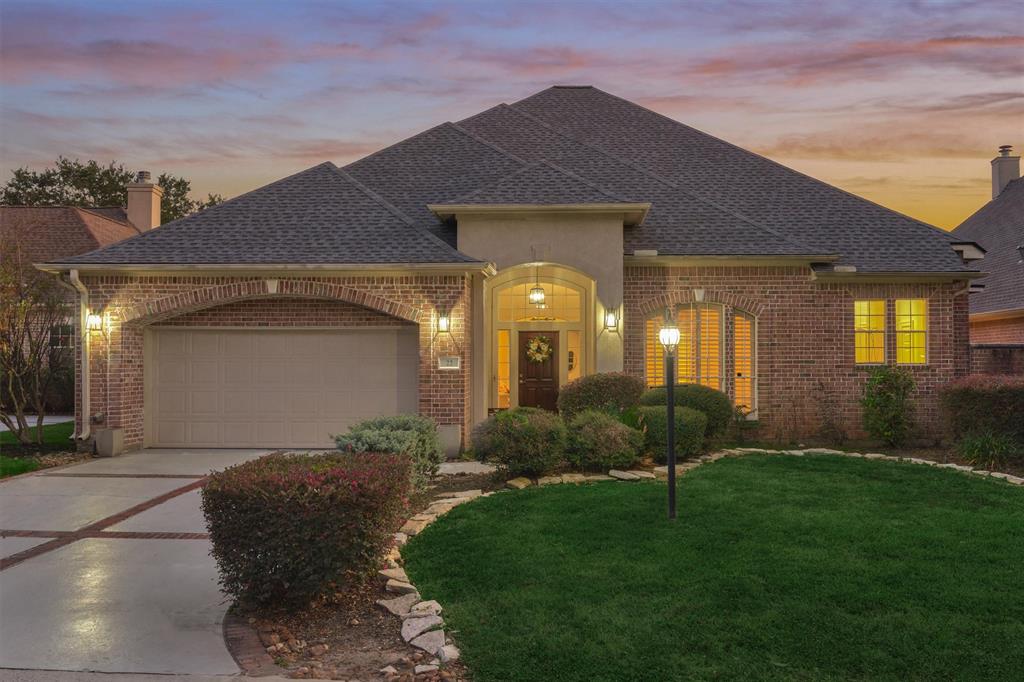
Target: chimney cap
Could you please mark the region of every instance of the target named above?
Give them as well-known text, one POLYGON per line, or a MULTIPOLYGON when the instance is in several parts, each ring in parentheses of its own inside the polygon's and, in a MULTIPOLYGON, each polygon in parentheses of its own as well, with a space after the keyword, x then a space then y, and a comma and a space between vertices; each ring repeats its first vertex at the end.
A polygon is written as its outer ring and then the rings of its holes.
POLYGON ((141 170, 136 172, 135 182, 140 183, 147 183, 151 181, 151 173, 146 170, 141 170))
POLYGON ((1012 153, 1013 147, 1012 145, 1001 145, 998 149, 1000 156, 1004 157, 1008 157, 1012 153))

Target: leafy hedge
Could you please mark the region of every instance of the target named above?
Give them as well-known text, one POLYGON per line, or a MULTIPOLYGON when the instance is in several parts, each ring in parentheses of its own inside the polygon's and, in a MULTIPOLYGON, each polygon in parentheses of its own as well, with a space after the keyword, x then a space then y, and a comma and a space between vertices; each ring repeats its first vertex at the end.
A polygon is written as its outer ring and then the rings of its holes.
POLYGON ((431 418, 417 415, 399 415, 368 419, 351 427, 348 433, 334 437, 339 450, 351 453, 376 452, 405 454, 413 458, 412 483, 418 489, 422 489, 437 472, 444 455, 436 424, 431 418))
POLYGON ((238 600, 251 605, 295 606, 305 604, 344 581, 346 576, 367 574, 377 567, 403 517, 410 491, 410 459, 406 455, 370 453, 353 454, 330 453, 311 455, 271 455, 214 473, 202 490, 202 505, 224 589, 238 600))
MULTIPOLYGON (((708 419, 704 413, 688 407, 680 407, 675 410, 675 449, 677 457, 689 457, 700 453, 703 449, 708 419)), ((645 446, 651 455, 660 463, 664 463, 667 456, 667 443, 668 429, 667 408, 663 406, 647 406, 639 408, 640 419, 644 430, 645 446)))
POLYGON ((905 442, 913 425, 914 406, 910 399, 916 384, 909 370, 899 367, 882 366, 872 370, 865 387, 864 395, 861 401, 865 430, 874 437, 892 446, 898 446, 905 442))
POLYGON ((986 375, 972 375, 949 383, 940 390, 940 402, 952 433, 957 440, 969 435, 987 434, 1004 435, 1024 445, 1024 376, 986 375))
POLYGON ((614 372, 588 375, 569 383, 560 389, 557 405, 560 413, 566 421, 570 421, 576 415, 585 410, 597 410, 617 414, 637 406, 644 391, 644 384, 642 380, 623 373, 614 372))
POLYGON ((567 439, 567 431, 563 421, 558 415, 541 409, 526 407, 519 407, 494 414, 475 428, 472 435, 473 449, 482 461, 493 461, 507 476, 539 476, 551 472, 564 462, 567 439))
POLYGON ((569 436, 567 452, 568 461, 578 468, 606 471, 611 468, 628 468, 636 463, 644 443, 644 437, 642 433, 626 425, 607 413, 595 410, 586 410, 575 416, 569 424, 569 436))
MULTIPOLYGON (((725 393, 699 384, 679 384, 674 387, 674 400, 676 405, 700 411, 707 417, 706 438, 717 439, 725 436, 734 417, 733 405, 725 393)), ((640 404, 647 406, 665 406, 667 401, 667 390, 664 386, 647 390, 641 397, 640 404)))

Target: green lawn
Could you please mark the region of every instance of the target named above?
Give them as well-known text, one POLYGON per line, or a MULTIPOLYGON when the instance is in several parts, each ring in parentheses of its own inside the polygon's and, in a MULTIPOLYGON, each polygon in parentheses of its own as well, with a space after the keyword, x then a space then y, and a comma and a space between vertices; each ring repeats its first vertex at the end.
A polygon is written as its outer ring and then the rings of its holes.
MULTIPOLYGON (((74 421, 69 421, 56 424, 46 425, 43 428, 44 445, 62 445, 72 449, 73 447, 69 440, 74 430, 74 421)), ((2 431, 0 434, 0 445, 16 445, 17 441, 13 435, 7 431, 2 431)), ((32 427, 29 432, 34 436, 36 429, 32 427)))
POLYGON ((39 468, 39 463, 33 458, 14 458, 0 455, 0 478, 3 478, 35 470, 39 468))
POLYGON ((1024 489, 998 481, 917 465, 835 457, 750 456, 708 464, 681 478, 679 520, 666 521, 664 483, 561 485, 500 494, 452 510, 403 548, 407 571, 426 599, 438 599, 475 680, 850 680, 1019 680, 1024 660, 1024 489))

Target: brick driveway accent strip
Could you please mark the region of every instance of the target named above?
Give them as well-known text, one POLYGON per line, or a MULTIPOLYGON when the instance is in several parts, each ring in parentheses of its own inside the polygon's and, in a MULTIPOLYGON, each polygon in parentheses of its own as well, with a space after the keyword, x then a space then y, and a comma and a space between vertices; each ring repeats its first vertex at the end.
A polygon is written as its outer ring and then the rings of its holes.
MULTIPOLYGON (((167 501, 202 487, 208 478, 204 476, 199 479, 87 525, 75 531, 51 531, 52 535, 21 535, 20 533, 43 533, 48 531, 1 531, 0 535, 18 537, 55 537, 52 540, 0 559, 0 572, 22 562, 60 548, 84 538, 97 537, 164 539, 205 539, 206 534, 192 533, 171 533, 101 532, 106 529, 129 518, 139 514, 167 501)), ((132 478, 145 478, 148 476, 128 476, 132 478)))

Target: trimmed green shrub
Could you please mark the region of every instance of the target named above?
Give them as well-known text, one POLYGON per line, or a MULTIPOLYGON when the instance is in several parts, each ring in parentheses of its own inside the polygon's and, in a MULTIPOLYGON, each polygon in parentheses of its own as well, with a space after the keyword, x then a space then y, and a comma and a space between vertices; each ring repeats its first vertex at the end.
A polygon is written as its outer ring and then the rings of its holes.
POLYGON ((407 455, 371 453, 328 453, 311 455, 271 455, 212 474, 202 490, 202 508, 205 515, 223 588, 237 599, 249 605, 300 606, 340 585, 349 576, 368 576, 379 564, 404 516, 410 491, 410 459, 407 455))
POLYGON ((475 428, 472 435, 473 447, 481 461, 492 461, 509 477, 524 476, 536 477, 549 473, 564 463, 567 432, 563 421, 557 414, 537 408, 518 407, 494 414, 475 428))
POLYGON ((569 383, 560 389, 557 405, 559 411, 563 418, 568 421, 584 410, 592 409, 617 414, 639 405, 640 397, 644 391, 644 382, 640 379, 620 372, 612 372, 588 375, 569 383))
MULTIPOLYGON (((676 405, 697 410, 705 414, 707 418, 706 438, 717 439, 726 435, 733 418, 733 406, 726 393, 698 384, 679 384, 674 387, 674 400, 676 405)), ((667 401, 667 390, 664 386, 647 390, 641 397, 640 404, 647 406, 665 406, 667 401)))
MULTIPOLYGON (((675 450, 677 457, 684 458, 699 454, 703 449, 708 419, 704 413, 688 407, 680 407, 675 410, 675 450)), ((638 409, 644 429, 645 448, 660 463, 665 463, 667 455, 667 443, 668 429, 667 406, 646 406, 638 409)))
POLYGON ((960 438, 956 445, 957 451, 964 461, 973 466, 994 470, 1002 468, 1008 461, 1024 458, 1024 447, 1008 435, 995 433, 988 431, 970 433, 960 438))
POLYGON ((578 468, 606 471, 611 468, 628 468, 636 463, 644 443, 644 437, 642 433, 622 423, 612 415, 596 410, 586 410, 575 416, 569 424, 569 434, 567 450, 568 461, 578 468))
POLYGON ((398 415, 370 419, 357 423, 344 435, 335 436, 336 447, 343 452, 356 453, 372 452, 405 454, 412 458, 413 465, 411 471, 413 487, 421 490, 437 472, 444 455, 436 424, 431 418, 417 415, 398 415))
POLYGON ((1006 435, 1024 446, 1024 376, 988 375, 972 375, 949 383, 940 390, 940 402, 953 437, 959 439, 972 434, 1006 435))
POLYGON ((906 369, 899 367, 882 366, 873 369, 865 386, 864 396, 861 401, 865 430, 872 436, 891 446, 898 446, 905 442, 912 426, 914 408, 911 397, 915 384, 912 374, 906 369))

